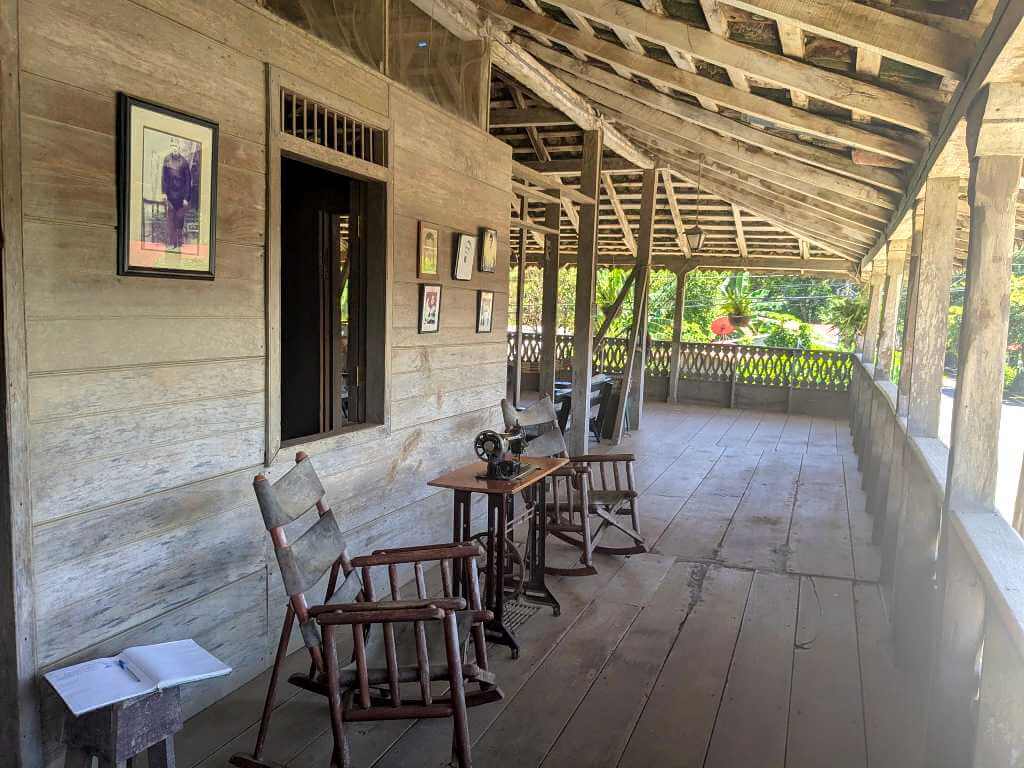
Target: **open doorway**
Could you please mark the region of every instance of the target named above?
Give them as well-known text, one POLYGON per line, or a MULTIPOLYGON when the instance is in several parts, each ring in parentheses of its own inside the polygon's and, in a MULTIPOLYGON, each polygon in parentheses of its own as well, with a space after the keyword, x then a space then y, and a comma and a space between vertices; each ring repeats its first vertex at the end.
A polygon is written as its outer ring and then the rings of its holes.
POLYGON ((385 238, 383 185, 359 180, 289 158, 282 158, 281 196, 281 442, 308 440, 332 434, 356 424, 377 420, 379 408, 373 393, 379 388, 376 374, 367 371, 368 346, 382 343, 383 255, 385 238))

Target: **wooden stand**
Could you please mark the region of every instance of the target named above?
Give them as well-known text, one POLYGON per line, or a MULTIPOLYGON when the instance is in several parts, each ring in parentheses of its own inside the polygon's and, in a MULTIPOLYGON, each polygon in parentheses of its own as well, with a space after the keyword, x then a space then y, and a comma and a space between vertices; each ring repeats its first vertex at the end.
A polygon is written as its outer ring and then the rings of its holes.
POLYGON ((504 568, 507 531, 515 495, 536 485, 540 503, 535 504, 529 527, 528 577, 524 593, 527 599, 552 606, 556 616, 561 611, 558 602, 544 584, 545 563, 546 521, 544 514, 544 478, 568 463, 564 458, 525 458, 522 463, 534 465, 536 469, 517 480, 505 481, 481 479, 477 477, 485 466, 482 462, 470 464, 430 481, 429 485, 454 490, 453 541, 469 541, 472 537, 472 493, 482 493, 488 496, 488 531, 485 573, 487 577, 483 606, 494 613, 494 619, 486 624, 488 639, 511 648, 513 658, 518 658, 519 646, 512 633, 504 624, 504 568))
POLYGON ((90 768, 94 755, 98 760, 99 768, 132 768, 133 758, 146 751, 149 768, 175 768, 173 737, 182 727, 179 688, 170 689, 114 704, 85 714, 79 717, 69 716, 65 724, 63 740, 67 747, 65 768, 90 768))

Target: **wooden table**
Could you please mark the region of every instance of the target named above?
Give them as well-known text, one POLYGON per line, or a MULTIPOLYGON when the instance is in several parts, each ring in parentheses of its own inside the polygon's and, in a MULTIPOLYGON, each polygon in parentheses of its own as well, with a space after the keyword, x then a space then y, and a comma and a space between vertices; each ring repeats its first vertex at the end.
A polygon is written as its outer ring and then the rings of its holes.
POLYGON ((92 758, 97 756, 100 768, 124 768, 131 765, 135 757, 146 751, 148 768, 175 768, 174 734, 181 730, 183 721, 178 687, 173 687, 132 699, 115 703, 76 718, 69 711, 64 729, 63 740, 67 748, 64 768, 87 768, 92 765, 92 758))
POLYGON ((524 594, 526 598, 552 606, 556 616, 560 611, 559 603, 546 587, 544 579, 546 532, 544 478, 569 463, 566 458, 524 458, 521 462, 535 467, 534 471, 515 481, 500 481, 477 478, 486 470, 486 462, 474 462, 431 480, 428 485, 454 490, 453 541, 458 542, 471 540, 472 493, 486 494, 488 499, 488 539, 485 571, 487 580, 484 598, 485 607, 494 613, 494 619, 485 625, 489 639, 512 649, 513 658, 518 658, 519 647, 512 633, 504 624, 504 567, 506 544, 506 533, 511 515, 514 495, 536 485, 537 497, 529 524, 527 548, 527 564, 528 573, 524 594))

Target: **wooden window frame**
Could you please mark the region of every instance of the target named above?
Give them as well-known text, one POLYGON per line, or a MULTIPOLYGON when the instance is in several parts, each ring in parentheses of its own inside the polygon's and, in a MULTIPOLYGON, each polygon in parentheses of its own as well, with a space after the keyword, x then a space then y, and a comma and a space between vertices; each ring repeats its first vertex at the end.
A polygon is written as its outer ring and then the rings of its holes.
POLYGON ((288 455, 279 458, 291 460, 291 451, 301 449, 310 454, 375 440, 390 433, 390 416, 391 300, 394 275, 394 238, 393 177, 390 165, 380 166, 281 132, 281 88, 298 93, 393 135, 390 119, 273 66, 267 64, 267 113, 266 194, 267 240, 265 268, 266 348, 266 382, 265 465, 270 466, 278 459, 282 446, 289 449, 288 455), (384 215, 386 230, 383 323, 383 338, 380 345, 381 355, 373 354, 379 368, 375 373, 382 381, 382 401, 376 409, 367 404, 366 420, 331 432, 288 441, 282 445, 281 428, 281 166, 283 158, 291 158, 327 169, 360 180, 381 183, 385 190, 386 208, 384 215))

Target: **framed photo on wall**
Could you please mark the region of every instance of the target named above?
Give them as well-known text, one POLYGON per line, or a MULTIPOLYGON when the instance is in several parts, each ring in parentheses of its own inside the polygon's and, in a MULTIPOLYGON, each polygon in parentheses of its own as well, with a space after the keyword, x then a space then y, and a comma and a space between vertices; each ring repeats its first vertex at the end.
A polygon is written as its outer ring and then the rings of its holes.
POLYGON ((120 93, 118 97, 118 274, 214 279, 215 269, 218 124, 120 93))
POLYGON ((468 281, 472 279, 473 265, 476 255, 478 237, 463 233, 458 233, 456 252, 453 262, 453 279, 468 281))
POLYGON ((477 291, 477 333, 491 333, 493 325, 494 291, 477 291))
POLYGON ((436 333, 439 329, 441 302, 441 284, 420 284, 419 311, 418 333, 436 333))
POLYGON ((417 268, 417 277, 434 276, 438 275, 438 252, 439 232, 436 226, 427 222, 419 221, 417 268))
POLYGON ((480 237, 481 242, 480 247, 479 271, 484 272, 492 273, 496 271, 497 251, 497 232, 493 229, 485 229, 482 230, 480 237))

